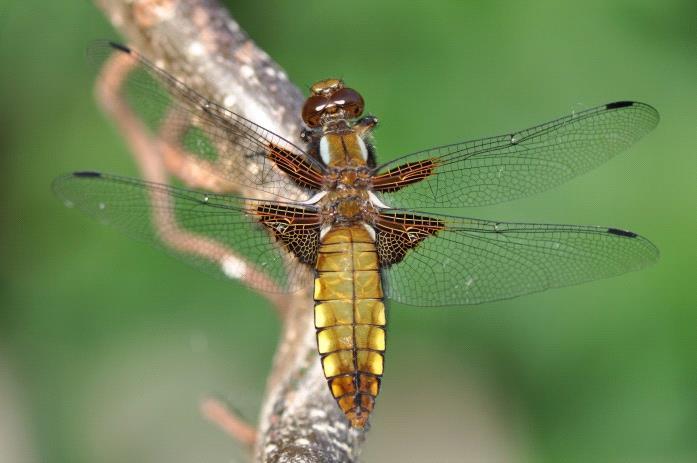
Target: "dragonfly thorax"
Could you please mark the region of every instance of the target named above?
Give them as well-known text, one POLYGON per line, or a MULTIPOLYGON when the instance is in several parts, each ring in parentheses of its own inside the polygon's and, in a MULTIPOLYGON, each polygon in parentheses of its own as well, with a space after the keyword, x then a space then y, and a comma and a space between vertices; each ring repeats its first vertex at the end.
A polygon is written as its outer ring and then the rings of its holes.
POLYGON ((368 150, 360 135, 353 130, 343 131, 325 133, 320 140, 319 146, 320 156, 327 167, 323 184, 326 194, 321 202, 321 206, 325 219, 325 223, 338 224, 354 224, 361 221, 370 222, 377 211, 370 197, 371 179, 372 172, 368 165, 368 150))
POLYGON ((323 188, 328 191, 353 189, 364 190, 369 189, 371 181, 371 169, 365 166, 349 167, 329 169, 324 178, 323 188))
POLYGON ((343 189, 328 192, 321 200, 320 209, 322 216, 323 214, 325 224, 354 224, 358 222, 372 222, 374 215, 378 212, 376 207, 371 200, 367 190, 349 189, 343 189))
POLYGON ((325 133, 321 138, 319 144, 319 150, 320 158, 326 166, 331 168, 358 167, 363 167, 367 165, 368 157, 368 150, 364 140, 353 130, 346 132, 338 132, 325 133))

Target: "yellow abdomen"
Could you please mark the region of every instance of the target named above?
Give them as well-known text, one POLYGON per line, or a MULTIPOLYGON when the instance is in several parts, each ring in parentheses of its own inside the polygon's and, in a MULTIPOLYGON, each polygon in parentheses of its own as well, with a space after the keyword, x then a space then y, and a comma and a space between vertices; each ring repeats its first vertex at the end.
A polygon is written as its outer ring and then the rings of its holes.
POLYGON ((346 227, 334 227, 321 239, 316 266, 316 275, 314 287, 315 311, 314 315, 319 353, 322 357, 322 366, 332 394, 354 427, 363 428, 366 423, 379 390, 384 361, 386 316, 377 253, 372 235, 361 225, 346 227))

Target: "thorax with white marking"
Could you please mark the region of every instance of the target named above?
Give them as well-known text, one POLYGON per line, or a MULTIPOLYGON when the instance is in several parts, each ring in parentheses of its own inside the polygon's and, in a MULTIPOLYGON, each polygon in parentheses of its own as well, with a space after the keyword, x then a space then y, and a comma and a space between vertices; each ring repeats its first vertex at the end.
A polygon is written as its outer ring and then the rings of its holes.
POLYGON ((349 128, 339 131, 326 131, 319 140, 319 153, 322 160, 327 167, 324 187, 326 194, 317 203, 325 218, 325 223, 330 224, 340 223, 349 224, 365 221, 370 222, 377 210, 369 191, 370 183, 370 169, 367 164, 368 150, 364 141, 354 130, 349 128))

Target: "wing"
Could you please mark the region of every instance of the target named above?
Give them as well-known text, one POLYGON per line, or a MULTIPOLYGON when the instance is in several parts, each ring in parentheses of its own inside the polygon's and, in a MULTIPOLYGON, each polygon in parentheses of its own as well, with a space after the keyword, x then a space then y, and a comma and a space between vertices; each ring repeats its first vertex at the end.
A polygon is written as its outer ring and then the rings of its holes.
POLYGON ((626 101, 608 104, 576 113, 521 131, 499 136, 439 147, 407 155, 377 167, 374 179, 374 190, 380 192, 385 203, 393 207, 451 207, 488 205, 523 197, 556 186, 601 164, 633 144, 657 125, 660 116, 654 108, 642 103, 626 101))
POLYGON ((253 287, 267 292, 289 292, 309 283, 305 278, 307 272, 300 263, 314 263, 319 235, 319 216, 313 208, 290 203, 278 203, 239 198, 235 196, 208 194, 130 178, 92 172, 79 172, 57 178, 53 184, 54 193, 69 207, 75 208, 102 223, 110 225, 126 234, 170 251, 187 261, 221 276, 243 280, 253 287))
POLYGON ((127 102, 129 106, 159 138, 176 146, 182 147, 206 161, 203 165, 214 176, 233 184, 241 184, 286 200, 297 200, 297 192, 291 191, 291 182, 303 190, 317 190, 321 187, 323 167, 300 148, 280 136, 209 100, 149 61, 135 51, 122 45, 106 42, 93 44, 89 51, 90 58, 97 66, 113 53, 117 53, 132 69, 123 83, 109 83, 108 91, 127 102))
POLYGON ((657 248, 648 240, 632 232, 604 227, 497 222, 392 209, 383 211, 375 223, 379 256, 382 263, 387 296, 404 304, 427 306, 474 304, 504 299, 557 287, 572 285, 640 269, 656 261, 659 254, 657 248))

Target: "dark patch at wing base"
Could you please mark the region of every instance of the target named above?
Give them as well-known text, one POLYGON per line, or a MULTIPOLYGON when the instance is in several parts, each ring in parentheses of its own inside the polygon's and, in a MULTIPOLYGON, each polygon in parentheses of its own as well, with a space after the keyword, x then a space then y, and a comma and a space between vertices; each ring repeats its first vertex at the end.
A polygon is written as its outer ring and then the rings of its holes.
POLYGON ((381 266, 389 266, 402 261, 409 250, 417 246, 428 237, 434 235, 440 230, 444 228, 443 222, 435 218, 410 214, 403 214, 381 213, 376 221, 376 245, 381 266))
POLYGON ((308 155, 299 155, 287 149, 271 144, 270 143, 268 154, 269 158, 274 161, 278 168, 285 173, 301 188, 318 191, 322 185, 322 173, 317 171, 309 160, 308 155))
POLYGON ((269 204, 261 204, 256 209, 256 213, 260 222, 269 229, 276 238, 280 241, 304 264, 312 265, 316 263, 319 245, 320 223, 319 214, 300 207, 284 206, 269 204))
POLYGON ((419 182, 430 176, 439 165, 437 158, 432 158, 419 161, 403 164, 373 178, 373 190, 381 192, 395 192, 406 186, 419 182))

